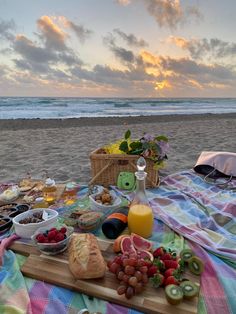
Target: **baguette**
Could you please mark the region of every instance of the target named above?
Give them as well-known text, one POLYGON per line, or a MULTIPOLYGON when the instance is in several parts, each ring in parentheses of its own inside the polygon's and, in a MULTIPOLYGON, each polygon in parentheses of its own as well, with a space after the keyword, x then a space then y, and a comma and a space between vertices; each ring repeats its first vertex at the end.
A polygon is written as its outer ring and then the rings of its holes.
POLYGON ((69 268, 74 277, 78 279, 86 279, 99 278, 105 275, 106 268, 106 264, 104 259, 99 248, 97 239, 93 234, 87 233, 83 233, 81 234, 76 234, 71 240, 69 246, 69 268))

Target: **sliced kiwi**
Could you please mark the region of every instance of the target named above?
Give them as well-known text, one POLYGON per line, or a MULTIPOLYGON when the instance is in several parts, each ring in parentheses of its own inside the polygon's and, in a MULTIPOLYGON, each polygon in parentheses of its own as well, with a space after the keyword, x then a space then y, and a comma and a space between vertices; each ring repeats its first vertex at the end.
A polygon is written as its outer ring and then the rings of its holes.
POLYGON ((191 299, 198 295, 198 292, 199 290, 196 284, 191 281, 184 281, 180 283, 180 287, 182 288, 185 300, 186 299, 191 299))
POLYGON ((204 270, 204 266, 202 260, 199 258, 195 256, 191 257, 188 261, 188 265, 189 269, 192 273, 196 275, 200 275, 203 271, 204 270))
POLYGON ((175 305, 181 303, 181 302, 183 298, 183 293, 182 289, 178 286, 173 284, 171 284, 165 287, 165 293, 167 301, 171 304, 175 305))
POLYGON ((185 261, 183 262, 188 262, 189 259, 194 256, 194 254, 192 250, 190 249, 183 249, 180 253, 181 260, 185 261))

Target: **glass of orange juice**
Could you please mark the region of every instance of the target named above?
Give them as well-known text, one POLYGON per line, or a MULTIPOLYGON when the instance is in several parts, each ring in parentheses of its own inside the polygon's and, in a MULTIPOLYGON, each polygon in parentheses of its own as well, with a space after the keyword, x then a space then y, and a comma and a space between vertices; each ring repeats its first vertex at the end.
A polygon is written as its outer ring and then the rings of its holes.
POLYGON ((150 206, 149 206, 145 204, 136 204, 132 206, 131 206, 129 210, 128 217, 128 226, 130 233, 135 233, 145 238, 147 238, 151 236, 153 228, 154 219, 153 212, 150 206))

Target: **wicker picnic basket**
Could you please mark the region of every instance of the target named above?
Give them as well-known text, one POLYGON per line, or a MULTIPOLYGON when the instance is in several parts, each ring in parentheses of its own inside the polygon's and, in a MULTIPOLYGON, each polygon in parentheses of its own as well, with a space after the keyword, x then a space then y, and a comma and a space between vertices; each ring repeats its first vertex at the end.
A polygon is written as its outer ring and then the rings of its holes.
MULTIPOLYGON (((104 185, 102 186, 116 185, 118 176, 120 172, 124 172, 125 171, 130 172, 134 172, 138 170, 136 165, 137 161, 140 156, 138 155, 116 154, 112 154, 98 153, 102 149, 97 149, 90 154, 92 178, 90 182, 91 185, 95 184, 104 185)), ((145 170, 147 173, 146 183, 146 187, 154 187, 158 186, 160 182, 158 174, 158 171, 154 169, 154 163, 151 159, 146 159, 146 163, 147 165, 145 170)))

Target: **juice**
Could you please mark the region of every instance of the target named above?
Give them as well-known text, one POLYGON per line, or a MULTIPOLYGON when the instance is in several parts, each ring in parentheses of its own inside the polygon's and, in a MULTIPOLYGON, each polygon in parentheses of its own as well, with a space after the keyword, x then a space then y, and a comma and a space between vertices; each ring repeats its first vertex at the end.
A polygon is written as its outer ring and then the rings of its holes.
POLYGON ((130 233, 135 233, 145 238, 146 238, 150 237, 152 233, 153 227, 154 218, 152 210, 148 205, 142 204, 135 204, 130 207, 128 215, 128 226, 130 233))

